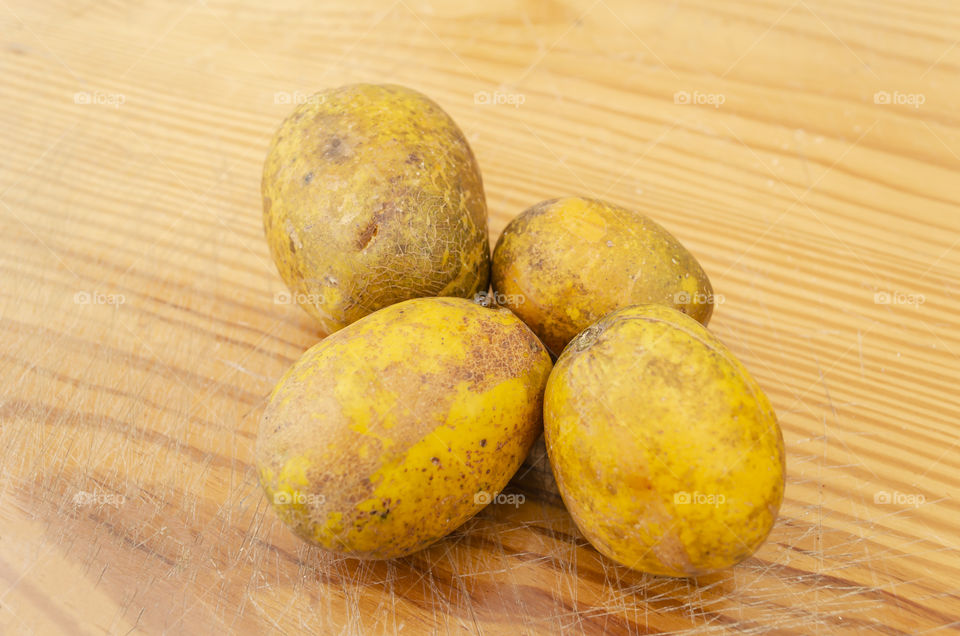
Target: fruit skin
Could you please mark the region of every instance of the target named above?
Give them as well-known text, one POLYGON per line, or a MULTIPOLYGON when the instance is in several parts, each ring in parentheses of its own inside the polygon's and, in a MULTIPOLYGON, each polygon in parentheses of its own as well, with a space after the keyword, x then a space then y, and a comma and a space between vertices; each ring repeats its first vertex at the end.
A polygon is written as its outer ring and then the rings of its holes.
POLYGON ((486 205, 480 171, 466 139, 454 121, 438 105, 420 93, 402 86, 359 84, 321 91, 297 107, 279 128, 269 148, 262 175, 263 219, 271 254, 294 299, 330 333, 382 307, 411 298, 429 296, 472 297, 477 291, 486 291, 489 280, 489 249, 486 205))
POLYGON ((287 371, 270 396, 259 430, 255 455, 261 484, 280 518, 301 538, 344 555, 366 558, 389 558, 407 555, 441 539, 476 513, 509 482, 542 429, 542 395, 552 364, 548 353, 529 328, 505 308, 487 308, 459 298, 426 298, 407 301, 379 310, 321 341, 307 352, 287 371))
POLYGON ((713 292, 709 279, 696 259, 680 242, 659 225, 640 213, 600 200, 575 197, 544 201, 526 210, 506 226, 494 249, 492 271, 493 288, 499 298, 529 325, 555 355, 579 332, 613 310, 633 304, 656 303, 671 306, 686 313, 704 325, 708 324, 713 308, 713 292))
POLYGON ((560 493, 575 523, 598 551, 620 564, 652 574, 682 577, 703 575, 732 566, 752 554, 763 543, 775 521, 783 498, 785 467, 783 437, 771 405, 753 378, 718 339, 690 317, 665 306, 645 305, 625 308, 610 314, 577 336, 559 357, 547 385, 544 411, 545 443, 560 493))

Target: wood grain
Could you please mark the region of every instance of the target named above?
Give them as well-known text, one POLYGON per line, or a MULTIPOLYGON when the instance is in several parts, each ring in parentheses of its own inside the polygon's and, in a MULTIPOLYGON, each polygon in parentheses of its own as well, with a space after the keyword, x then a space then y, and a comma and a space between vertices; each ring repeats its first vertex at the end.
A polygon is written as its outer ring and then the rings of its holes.
POLYGON ((228 1, 94 2, 0 0, 0 243, 0 631, 12 633, 645 633, 654 632, 941 633, 960 627, 958 380, 960 376, 960 45, 960 6, 946 0, 824 0, 424 2, 416 0, 334 3, 228 1), (710 326, 752 370, 778 410, 786 437, 789 477, 783 514, 768 543, 741 567, 697 581, 661 579, 628 571, 601 558, 576 531, 535 456, 510 487, 525 504, 491 506, 445 541, 410 558, 372 564, 334 558, 300 543, 266 507, 250 464, 253 436, 265 396, 284 369, 321 336, 300 309, 274 301, 283 287, 268 255, 260 224, 259 175, 268 139, 291 105, 321 87, 357 81, 396 82, 425 91, 449 110, 468 135, 484 173, 494 239, 510 218, 538 200, 570 194, 600 196, 649 213, 683 241, 701 260, 723 300, 710 326))

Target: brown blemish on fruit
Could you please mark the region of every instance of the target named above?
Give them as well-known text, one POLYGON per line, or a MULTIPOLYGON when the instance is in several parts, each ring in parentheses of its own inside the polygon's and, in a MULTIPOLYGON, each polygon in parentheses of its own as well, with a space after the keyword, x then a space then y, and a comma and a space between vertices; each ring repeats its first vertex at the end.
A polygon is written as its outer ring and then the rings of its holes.
POLYGON ((335 136, 331 136, 328 140, 322 152, 322 157, 335 163, 344 163, 352 157, 353 153, 352 147, 348 144, 341 137, 335 136))
POLYGON ((377 234, 379 230, 379 225, 375 222, 371 222, 361 233, 357 240, 357 245, 358 249, 365 249, 370 242, 377 234))

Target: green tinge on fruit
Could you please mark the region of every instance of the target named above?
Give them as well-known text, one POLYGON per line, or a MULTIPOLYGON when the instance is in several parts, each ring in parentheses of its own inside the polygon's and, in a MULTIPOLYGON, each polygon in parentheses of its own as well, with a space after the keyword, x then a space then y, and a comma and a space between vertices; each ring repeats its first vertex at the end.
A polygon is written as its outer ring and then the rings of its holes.
POLYGON ((257 441, 256 460, 261 484, 280 518, 301 538, 341 554, 365 558, 389 558, 407 555, 440 539, 465 522, 498 494, 517 470, 542 429, 542 395, 552 365, 548 353, 529 328, 505 308, 487 308, 460 298, 422 298, 388 306, 346 327, 309 349, 277 383, 263 415, 257 441))
POLYGON ((611 311, 633 304, 658 303, 678 309, 706 326, 712 313, 714 298, 709 279, 695 257, 675 238, 659 225, 644 215, 603 201, 575 197, 540 202, 512 220, 503 231, 494 249, 492 271, 493 288, 499 298, 528 324, 554 354, 558 354, 574 335, 611 311))
POLYGON ((319 321, 327 332, 333 332, 382 307, 415 297, 438 296, 470 297, 487 289, 489 278, 489 250, 486 206, 480 171, 467 141, 455 122, 433 100, 402 86, 357 84, 319 92, 297 107, 281 125, 272 142, 263 168, 262 189, 265 232, 273 259, 294 300, 319 321))
POLYGON ((560 356, 548 381, 544 402, 544 440, 560 493, 577 526, 598 551, 625 566, 653 574, 693 577, 726 568, 750 556, 763 542, 774 524, 784 495, 785 459, 782 433, 770 403, 754 379, 726 347, 697 321, 669 307, 642 304, 613 312, 577 336, 560 356))

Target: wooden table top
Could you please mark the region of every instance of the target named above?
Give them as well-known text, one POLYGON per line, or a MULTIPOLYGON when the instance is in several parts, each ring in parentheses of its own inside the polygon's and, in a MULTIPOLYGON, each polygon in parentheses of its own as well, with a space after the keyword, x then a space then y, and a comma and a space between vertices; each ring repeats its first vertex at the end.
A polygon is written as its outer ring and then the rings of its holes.
POLYGON ((960 5, 946 0, 742 0, 669 2, 611 0, 270 2, 194 0, 95 2, 0 0, 0 241, 0 633, 643 633, 647 632, 942 633, 960 626, 960 491, 960 391, 960 5), (612 564, 587 544, 545 482, 542 464, 523 470, 507 491, 525 496, 523 505, 493 505, 434 548, 394 562, 359 562, 330 556, 297 540, 267 507, 251 466, 252 444, 265 397, 286 367, 322 335, 299 308, 274 301, 283 288, 262 236, 259 179, 268 140, 289 109, 318 89, 359 81, 401 83, 430 94, 462 125, 483 170, 493 240, 511 217, 540 200, 574 194, 600 197, 646 212, 671 231, 700 259, 721 299, 710 327, 750 368, 777 408, 785 436, 789 475, 780 521, 757 555, 728 572, 694 581, 649 577, 612 564))

